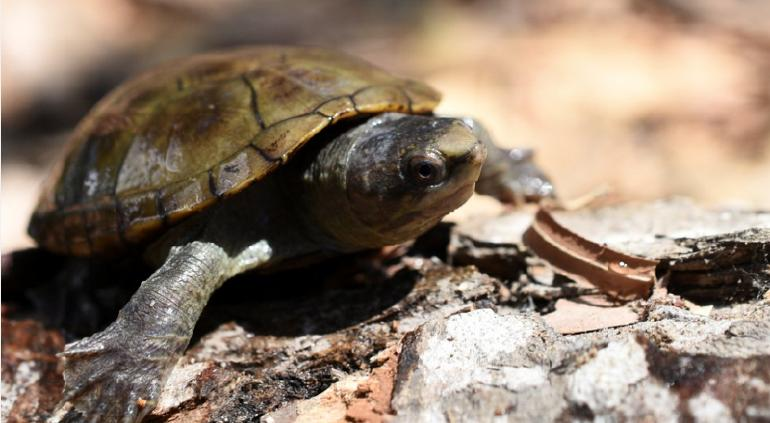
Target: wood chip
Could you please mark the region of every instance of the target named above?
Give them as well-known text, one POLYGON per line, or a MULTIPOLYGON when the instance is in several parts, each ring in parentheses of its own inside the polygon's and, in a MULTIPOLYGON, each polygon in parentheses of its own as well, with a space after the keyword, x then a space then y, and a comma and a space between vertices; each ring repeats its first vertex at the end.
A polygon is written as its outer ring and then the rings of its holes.
POLYGON ((582 296, 574 300, 560 299, 555 303, 555 311, 543 316, 544 320, 560 334, 572 334, 588 332, 612 327, 625 326, 639 321, 639 316, 627 305, 618 306, 610 303, 601 296, 582 296))
POLYGON ((655 271, 658 261, 646 259, 622 253, 606 246, 595 243, 569 230, 556 222, 551 213, 543 208, 536 213, 534 222, 524 234, 523 241, 534 253, 551 264, 557 272, 579 281, 584 281, 596 287, 617 300, 629 301, 648 297, 655 282, 655 271))

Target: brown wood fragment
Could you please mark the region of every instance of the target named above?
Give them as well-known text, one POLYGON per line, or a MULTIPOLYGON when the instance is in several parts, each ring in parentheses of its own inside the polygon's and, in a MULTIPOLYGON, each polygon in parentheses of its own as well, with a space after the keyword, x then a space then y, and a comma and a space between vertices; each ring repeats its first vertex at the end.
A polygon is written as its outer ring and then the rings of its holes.
POLYGON ((345 418, 348 422, 369 422, 374 423, 387 421, 392 412, 391 403, 395 377, 398 361, 398 352, 396 347, 391 347, 379 353, 376 358, 382 361, 382 365, 373 369, 369 378, 357 387, 355 398, 348 402, 345 418))
POLYGON ((615 305, 607 301, 604 296, 587 295, 574 299, 558 299, 555 304, 555 311, 543 316, 544 320, 560 334, 573 334, 589 332, 607 328, 630 325, 639 321, 639 315, 631 309, 629 305, 615 305))
POLYGON ((0 421, 12 423, 47 421, 48 413, 60 399, 63 382, 59 365, 55 354, 63 349, 65 339, 58 330, 48 329, 40 322, 33 320, 17 320, 9 319, 4 306, 1 329, 2 337, 2 353, 0 357, 3 389, 2 394, 2 414, 0 414, 0 421))
POLYGON ((658 261, 646 259, 622 253, 603 245, 592 242, 560 225, 546 209, 540 209, 536 214, 533 223, 524 234, 523 241, 533 252, 551 264, 557 272, 562 273, 572 278, 590 283, 616 299, 627 301, 648 297, 655 281, 655 271, 658 261))

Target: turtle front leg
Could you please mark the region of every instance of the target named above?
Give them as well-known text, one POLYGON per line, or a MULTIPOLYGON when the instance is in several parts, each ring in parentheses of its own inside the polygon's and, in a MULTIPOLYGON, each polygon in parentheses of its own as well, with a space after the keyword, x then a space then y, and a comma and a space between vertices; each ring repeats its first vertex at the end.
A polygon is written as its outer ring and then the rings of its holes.
POLYGON ((165 263, 143 283, 112 324, 101 332, 67 345, 63 353, 65 386, 63 399, 57 407, 55 417, 72 416, 73 411, 81 414, 84 421, 97 422, 136 422, 153 409, 170 371, 189 343, 195 324, 211 295, 224 281, 230 273, 231 260, 221 248, 212 243, 193 242, 181 247, 172 248, 165 263))
POLYGON ((533 155, 532 150, 519 148, 509 149, 504 149, 495 145, 486 129, 476 119, 462 118, 463 122, 470 126, 475 134, 485 145, 487 149, 487 158, 475 187, 477 193, 493 196, 506 203, 519 204, 527 202, 536 202, 542 198, 555 196, 553 186, 548 178, 532 161, 533 155))

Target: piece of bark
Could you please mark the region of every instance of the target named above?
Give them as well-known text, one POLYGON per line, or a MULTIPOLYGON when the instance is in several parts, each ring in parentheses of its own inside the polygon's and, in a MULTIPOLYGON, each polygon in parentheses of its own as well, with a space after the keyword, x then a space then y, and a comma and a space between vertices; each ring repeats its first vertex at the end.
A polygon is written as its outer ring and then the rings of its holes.
POLYGON ((3 317, 2 322, 2 399, 1 420, 7 422, 43 421, 58 400, 63 384, 57 353, 61 351, 64 345, 63 337, 58 331, 45 329, 39 322, 31 320, 14 321, 3 317))
MULTIPOLYGON (((701 301, 746 301, 762 297, 770 286, 770 212, 739 210, 709 210, 697 206, 689 200, 679 198, 646 203, 635 203, 581 210, 553 212, 553 218, 558 224, 586 239, 622 253, 660 261, 655 273, 665 277, 671 291, 701 301)), ((496 268, 508 266, 514 274, 526 274, 530 282, 553 286, 553 278, 523 245, 522 236, 527 224, 533 220, 532 213, 524 211, 513 213, 494 219, 465 223, 454 228, 450 248, 453 258, 465 264, 475 264, 483 271, 490 267, 497 275, 506 273, 496 268), (521 270, 522 261, 526 268, 521 270)), ((566 293, 560 297, 571 297, 566 293)))
POLYGON ((269 413, 276 418, 293 414, 314 415, 322 404, 329 405, 327 401, 301 402, 322 394, 327 399, 344 398, 350 418, 365 414, 367 404, 372 413, 383 412, 382 398, 376 400, 376 376, 355 379, 386 366, 370 358, 427 320, 478 307, 495 306, 500 282, 467 268, 452 269, 431 260, 417 258, 409 260, 395 276, 382 282, 347 288, 342 287, 300 300, 290 299, 258 305, 245 301, 238 305, 216 305, 209 313, 226 313, 239 323, 227 323, 214 329, 189 350, 180 364, 183 368, 194 363, 213 363, 209 370, 197 375, 191 371, 186 386, 195 386, 192 398, 184 389, 174 405, 174 398, 164 399, 165 407, 154 412, 151 417, 156 420, 199 421, 246 418, 269 413), (350 386, 357 379, 356 393, 367 398, 332 395, 345 386, 350 386), (336 382, 343 382, 338 388, 331 389, 336 382), (394 294, 398 299, 389 304, 394 294))
POLYGON ((304 400, 295 401, 264 416, 261 421, 269 423, 291 422, 295 423, 306 422, 318 423, 347 421, 352 422, 367 422, 376 423, 386 421, 392 416, 391 404, 391 398, 398 356, 397 348, 393 346, 384 350, 372 359, 374 367, 369 375, 365 371, 352 374, 333 384, 318 396, 304 400))
POLYGON ((739 210, 707 210, 683 199, 674 199, 649 203, 629 204, 590 210, 554 213, 555 219, 572 230, 594 241, 605 243, 612 248, 628 253, 660 261, 657 273, 666 277, 665 283, 670 291, 694 300, 721 303, 759 299, 770 287, 770 213, 739 210))
POLYGON ((611 297, 626 301, 645 298, 650 294, 655 281, 655 268, 658 264, 658 260, 650 260, 624 253, 591 241, 566 228, 558 223, 547 209, 539 209, 535 215, 534 221, 523 235, 523 242, 531 249, 534 254, 547 261, 556 271, 569 277, 597 287, 611 297))
POLYGON ((464 265, 472 264, 483 272, 502 279, 517 280, 526 270, 527 266, 525 261, 527 254, 521 240, 522 235, 533 220, 532 209, 510 212, 493 219, 471 220, 452 228, 449 245, 449 254, 453 264, 464 265))
POLYGON ((755 228, 770 228, 770 212, 746 210, 720 209, 708 209, 697 205, 690 200, 682 198, 674 198, 649 202, 627 203, 600 208, 554 212, 554 218, 561 224, 573 231, 595 242, 606 243, 609 247, 625 253, 652 259, 665 260, 677 255, 691 253, 692 249, 682 242, 686 240, 694 240, 732 233, 736 233, 755 228))
POLYGON ((754 228, 729 234, 711 236, 694 239, 681 239, 677 241, 680 246, 691 250, 671 257, 667 264, 667 284, 670 291, 695 301, 727 304, 758 299, 770 292, 770 227, 765 228, 754 228))
POLYGON ((560 334, 573 334, 593 331, 601 329, 628 325, 639 321, 639 314, 626 304, 618 305, 610 302, 600 295, 584 295, 577 299, 570 300, 566 299, 559 299, 555 304, 554 311, 543 316, 544 320, 560 334))
POLYGON ((560 298, 570 298, 583 294, 596 292, 592 286, 580 286, 577 282, 555 273, 550 265, 539 257, 534 256, 523 243, 522 236, 533 221, 535 207, 530 207, 519 210, 515 210, 497 217, 466 221, 452 228, 449 244, 449 258, 451 263, 457 265, 474 265, 482 272, 506 281, 510 294, 506 301, 521 305, 536 302, 546 304, 539 308, 545 311, 552 310, 554 302, 560 298))

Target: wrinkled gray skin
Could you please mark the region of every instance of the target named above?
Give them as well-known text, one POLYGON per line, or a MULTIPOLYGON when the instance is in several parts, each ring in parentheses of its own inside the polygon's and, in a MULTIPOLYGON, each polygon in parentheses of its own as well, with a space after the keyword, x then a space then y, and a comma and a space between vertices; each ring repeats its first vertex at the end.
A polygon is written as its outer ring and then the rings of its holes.
POLYGON ((65 346, 65 395, 52 420, 63 418, 96 422, 136 422, 153 409, 168 374, 188 344, 197 320, 212 293, 228 278, 251 269, 282 266, 313 256, 325 256, 404 242, 425 232, 446 214, 464 203, 471 195, 480 173, 488 193, 512 200, 550 194, 548 182, 527 159, 520 160, 492 145, 484 129, 472 120, 383 113, 325 143, 309 143, 297 157, 270 176, 207 211, 176 226, 147 250, 150 257, 159 263, 159 269, 144 282, 113 323, 102 332, 65 346), (481 173, 487 150, 494 159, 481 173))
POLYGON ((478 122, 471 118, 462 118, 463 122, 473 129, 474 134, 487 146, 488 155, 475 189, 477 193, 493 196, 506 203, 515 204, 523 204, 529 202, 536 202, 541 199, 554 196, 554 187, 548 178, 532 161, 534 155, 532 150, 523 148, 505 149, 499 148, 494 145, 489 134, 478 122))

